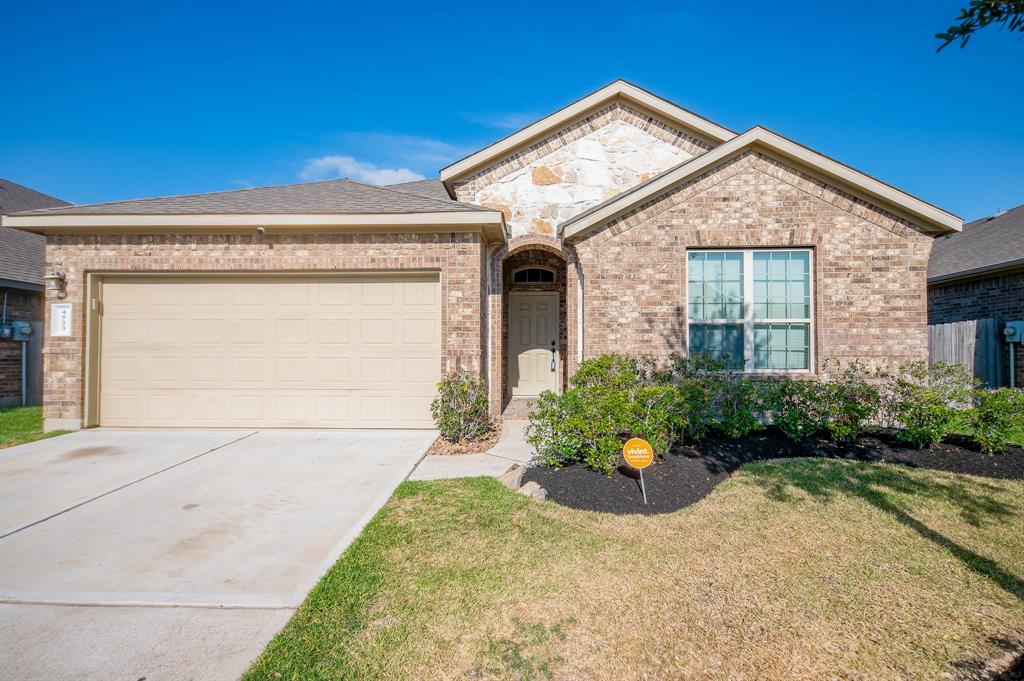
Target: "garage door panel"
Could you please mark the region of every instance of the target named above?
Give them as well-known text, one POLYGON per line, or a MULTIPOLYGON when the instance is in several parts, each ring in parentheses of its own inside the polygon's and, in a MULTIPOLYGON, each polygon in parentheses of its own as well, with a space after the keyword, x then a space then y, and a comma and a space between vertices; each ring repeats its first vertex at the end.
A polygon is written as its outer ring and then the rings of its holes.
POLYGON ((440 299, 437 275, 404 274, 399 276, 199 277, 107 278, 103 283, 100 360, 100 424, 123 426, 433 427, 428 411, 440 373, 440 299))

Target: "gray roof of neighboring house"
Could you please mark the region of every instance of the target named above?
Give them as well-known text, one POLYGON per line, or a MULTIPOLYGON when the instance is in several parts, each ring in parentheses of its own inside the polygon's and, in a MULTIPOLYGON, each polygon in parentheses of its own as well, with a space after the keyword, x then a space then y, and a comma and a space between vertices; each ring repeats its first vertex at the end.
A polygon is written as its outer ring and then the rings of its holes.
MULTIPOLYGON (((45 237, 41 235, 0 227, 0 287, 4 281, 25 283, 37 286, 42 286, 45 263, 45 237)), ((0 216, 26 210, 58 206, 69 206, 69 203, 4 179, 0 178, 0 216)))
POLYGON ((1016 265, 1024 265, 1024 204, 1011 209, 964 225, 962 232, 938 238, 934 243, 929 263, 928 276, 929 281, 937 281, 962 277, 1016 265))
POLYGON ((441 180, 437 178, 388 185, 386 187, 397 190, 446 201, 452 201, 441 180))
POLYGON ((446 197, 442 199, 398 187, 385 187, 369 185, 345 179, 318 182, 235 190, 189 195, 121 201, 28 211, 20 215, 169 215, 208 214, 333 214, 421 213, 479 211, 480 207, 454 201, 446 197))

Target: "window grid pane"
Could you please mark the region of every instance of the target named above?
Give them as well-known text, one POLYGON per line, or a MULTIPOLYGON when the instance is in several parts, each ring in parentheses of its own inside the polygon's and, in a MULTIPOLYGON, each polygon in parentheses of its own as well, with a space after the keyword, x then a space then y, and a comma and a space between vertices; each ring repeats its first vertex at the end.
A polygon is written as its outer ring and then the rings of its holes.
POLYGON ((688 256, 688 270, 689 314, 691 319, 700 320, 738 320, 743 318, 743 254, 739 252, 690 252, 688 256))
POLYGON ((513 279, 513 283, 553 283, 554 279, 554 273, 549 270, 541 268, 527 268, 514 272, 513 279))
POLYGON ((743 368, 743 324, 689 324, 690 354, 703 354, 724 362, 728 368, 739 370, 743 368))
POLYGON ((808 370, 809 344, 809 323, 759 323, 754 325, 754 368, 760 370, 808 370))
POLYGON ((754 291, 753 310, 755 319, 784 319, 791 318, 810 319, 810 285, 809 254, 804 251, 762 251, 753 253, 753 287, 754 291))

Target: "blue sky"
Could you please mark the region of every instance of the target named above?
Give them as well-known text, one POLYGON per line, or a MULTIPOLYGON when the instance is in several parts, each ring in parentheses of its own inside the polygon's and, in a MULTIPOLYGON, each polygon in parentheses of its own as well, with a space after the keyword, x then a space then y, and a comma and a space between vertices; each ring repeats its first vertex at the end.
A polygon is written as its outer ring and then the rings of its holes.
POLYGON ((948 26, 966 0, 837 3, 645 2, 437 3, 250 2, 233 4, 210 1, 199 3, 12 2, 3 4, 5 70, 0 122, 0 176, 77 203, 218 190, 345 175, 376 182, 423 176, 620 76, 737 131, 759 123, 971 220, 1024 202, 1024 42, 1014 35, 988 28, 962 50, 953 46, 936 55, 934 34, 948 26))

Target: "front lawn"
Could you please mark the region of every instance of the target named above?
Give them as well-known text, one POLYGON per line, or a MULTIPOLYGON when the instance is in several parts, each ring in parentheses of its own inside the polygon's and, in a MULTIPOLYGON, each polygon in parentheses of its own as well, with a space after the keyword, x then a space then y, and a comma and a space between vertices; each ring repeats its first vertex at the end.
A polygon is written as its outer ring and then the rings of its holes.
POLYGON ((43 433, 43 425, 42 408, 38 406, 16 407, 0 409, 0 448, 8 447, 64 434, 70 431, 62 430, 43 433))
POLYGON ((762 679, 883 678, 934 679, 961 663, 999 654, 1000 640, 1024 629, 1024 482, 987 479, 889 465, 834 460, 808 459, 749 463, 700 502, 675 513, 655 516, 605 515, 531 501, 488 479, 405 483, 314 590, 286 628, 269 645, 244 679, 432 679, 475 678, 538 679, 762 679))

